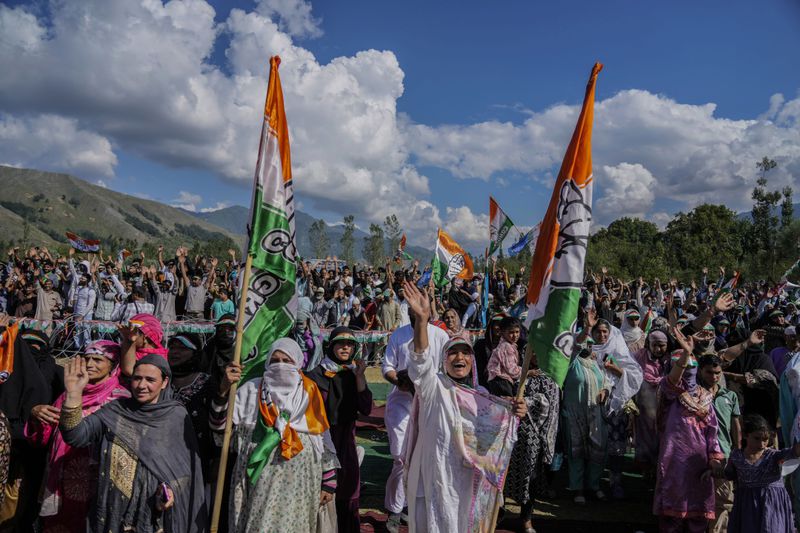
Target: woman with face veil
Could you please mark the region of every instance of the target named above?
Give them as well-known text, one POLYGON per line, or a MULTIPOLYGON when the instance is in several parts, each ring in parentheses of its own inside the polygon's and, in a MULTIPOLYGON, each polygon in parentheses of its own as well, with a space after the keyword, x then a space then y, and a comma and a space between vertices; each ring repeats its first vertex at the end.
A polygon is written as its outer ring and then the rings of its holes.
POLYGON ((436 358, 429 351, 427 325, 431 312, 429 299, 412 284, 404 282, 405 297, 415 316, 413 348, 408 364, 408 373, 415 386, 415 394, 405 443, 407 487, 409 506, 409 532, 462 532, 485 531, 491 526, 492 511, 498 491, 502 484, 516 437, 517 419, 526 413, 525 401, 508 401, 493 397, 483 389, 478 389, 473 350, 468 340, 454 337, 443 348, 442 369, 435 367, 436 358))
POLYGON ((65 369, 65 397, 61 410, 59 426, 65 443, 73 447, 87 447, 93 445, 99 452, 100 477, 96 496, 88 517, 88 532, 119 533, 127 531, 179 533, 204 531, 206 527, 206 509, 200 460, 195 433, 186 409, 172 397, 170 366, 161 354, 148 354, 136 362, 131 379, 132 397, 113 401, 85 418, 82 412, 83 392, 90 379, 84 358, 75 358, 65 369))
POLYGON ((336 490, 336 470, 339 465, 329 432, 322 396, 315 383, 300 372, 304 354, 294 339, 280 338, 273 343, 267 356, 263 377, 246 382, 237 392, 233 418, 238 454, 232 477, 229 528, 231 532, 291 531, 314 532, 317 527, 318 509, 331 501, 336 490))

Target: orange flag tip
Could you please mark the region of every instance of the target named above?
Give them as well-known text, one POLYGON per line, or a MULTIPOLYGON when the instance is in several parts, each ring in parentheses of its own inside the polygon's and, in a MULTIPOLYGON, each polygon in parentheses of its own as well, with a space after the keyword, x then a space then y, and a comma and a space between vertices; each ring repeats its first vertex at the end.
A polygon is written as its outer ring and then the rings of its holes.
POLYGON ((281 62, 280 56, 276 55, 271 58, 270 62, 273 63, 275 68, 278 68, 281 62))
POLYGON ((604 65, 598 61, 594 64, 592 71, 592 75, 597 75, 603 69, 604 65))

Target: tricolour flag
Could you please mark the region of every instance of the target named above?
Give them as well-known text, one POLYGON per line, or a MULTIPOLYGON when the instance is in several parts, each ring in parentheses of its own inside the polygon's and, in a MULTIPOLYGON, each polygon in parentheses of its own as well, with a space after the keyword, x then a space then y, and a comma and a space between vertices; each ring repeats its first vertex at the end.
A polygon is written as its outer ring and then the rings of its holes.
POLYGON ((592 216, 592 176, 591 139, 596 78, 602 68, 601 64, 595 63, 587 85, 584 102, 571 140, 564 157, 547 211, 543 220, 533 258, 527 294, 528 312, 526 323, 529 328, 529 341, 537 358, 538 366, 562 387, 569 366, 577 327, 577 315, 583 279, 584 264, 592 216))
POLYGON ((734 276, 723 285, 715 295, 712 302, 716 302, 722 295, 732 293, 736 287, 738 283, 740 277, 740 273, 738 271, 734 271, 734 276))
POLYGON ((443 286, 457 277, 464 279, 471 279, 473 275, 473 264, 471 259, 467 253, 443 230, 439 229, 432 267, 434 283, 437 288, 443 286))
POLYGON ((534 253, 541 225, 540 223, 523 235, 522 235, 518 241, 508 248, 508 253, 509 257, 513 257, 518 254, 527 247, 530 251, 532 256, 534 253))
POLYGON ((75 234, 70 232, 66 232, 66 236, 70 243, 71 247, 80 252, 89 253, 95 253, 99 252, 100 246, 100 241, 96 240, 84 239, 75 234))
POLYGON ((249 253, 252 258, 252 266, 247 295, 242 343, 242 355, 243 375, 245 380, 261 375, 267 351, 273 342, 289 333, 294 322, 297 304, 295 296, 296 251, 293 190, 288 127, 284 109, 282 90, 278 70, 280 59, 276 55, 270 59, 270 73, 255 175, 249 229, 249 253))
POLYGON ((494 252, 500 249, 502 242, 514 224, 511 220, 498 205, 494 198, 490 196, 490 239, 489 256, 493 256, 494 252))
POLYGON ((404 251, 407 243, 407 239, 405 234, 403 233, 398 245, 398 249, 394 257, 394 261, 398 264, 401 264, 403 260, 413 260, 413 257, 411 255, 404 251))

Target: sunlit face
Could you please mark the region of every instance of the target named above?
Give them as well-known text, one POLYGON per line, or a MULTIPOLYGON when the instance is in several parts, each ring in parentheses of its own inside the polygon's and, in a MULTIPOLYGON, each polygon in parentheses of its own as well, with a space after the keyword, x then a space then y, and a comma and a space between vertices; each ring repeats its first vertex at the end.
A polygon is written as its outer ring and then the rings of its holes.
POLYGON ((592 336, 594 340, 597 344, 605 344, 608 340, 610 333, 609 327, 605 324, 600 324, 594 327, 592 332, 592 336))
POLYGON ((457 331, 460 327, 461 323, 457 312, 453 309, 448 309, 443 316, 443 320, 446 326, 449 331, 457 331))
POLYGON ((108 376, 113 368, 113 364, 109 358, 99 354, 89 354, 83 356, 86 363, 88 377, 90 383, 95 384, 104 381, 108 376))
POLYGON ((270 358, 270 364, 277 363, 283 363, 292 364, 294 363, 292 359, 289 355, 284 352, 280 350, 276 350, 270 358))
POLYGON ((160 394, 169 384, 169 379, 163 376, 160 369, 154 365, 146 364, 140 364, 135 368, 131 383, 131 391, 134 399, 141 404, 152 404, 157 402, 160 394))
POLYGON ((342 362, 346 362, 350 360, 353 356, 355 352, 356 347, 355 342, 348 340, 340 340, 335 343, 333 348, 333 352, 335 356, 338 360, 342 362))
POLYGON ((771 437, 770 433, 762 431, 756 431, 745 435, 746 446, 750 452, 756 452, 764 450, 768 447, 771 437))
POLYGON ((520 327, 512 327, 502 331, 501 334, 505 341, 511 344, 516 344, 520 337, 520 327))
POLYGON ((460 344, 452 347, 446 354, 445 365, 445 372, 453 379, 462 379, 468 376, 471 372, 473 357, 472 353, 466 345, 460 344))
POLYGON ((714 386, 718 385, 721 379, 723 372, 721 366, 717 365, 707 365, 700 369, 700 375, 701 379, 706 385, 710 386, 714 386))

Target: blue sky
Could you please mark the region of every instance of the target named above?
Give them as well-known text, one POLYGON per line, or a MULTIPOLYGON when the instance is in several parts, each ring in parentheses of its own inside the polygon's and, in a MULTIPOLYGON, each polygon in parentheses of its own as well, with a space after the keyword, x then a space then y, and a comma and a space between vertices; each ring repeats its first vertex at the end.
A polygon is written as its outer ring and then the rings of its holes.
POLYGON ((800 47, 800 2, 785 0, 648 3, 628 2, 315 2, 296 0, 214 2, 174 0, 156 11, 133 2, 95 0, 76 6, 5 2, 0 13, 0 68, 40 70, 0 84, 0 163, 66 171, 117 190, 199 209, 248 202, 255 152, 246 148, 258 126, 258 113, 239 112, 248 106, 257 110, 265 95, 267 58, 276 52, 285 56, 282 71, 301 208, 332 221, 353 212, 363 226, 395 211, 422 246, 439 223, 472 247, 483 247, 489 193, 493 195, 520 226, 534 225, 541 216, 594 60, 606 64, 598 82, 595 161, 597 222, 602 225, 626 213, 662 224, 675 212, 705 201, 721 201, 738 210, 746 208, 757 159, 766 154, 779 160, 774 185, 794 184, 800 170, 797 51, 800 47), (83 15, 85 39, 66 36, 83 15), (52 101, 54 87, 68 88, 52 101), (349 112, 354 123, 339 127, 349 112), (46 131, 61 133, 48 140, 46 131))

